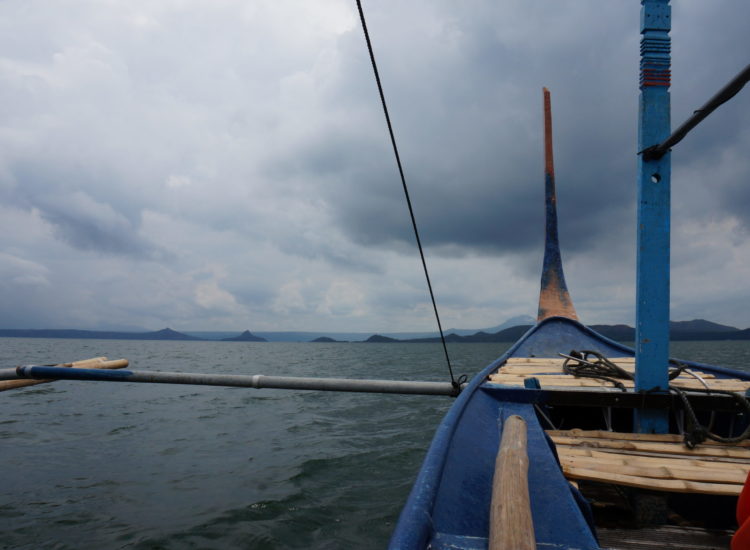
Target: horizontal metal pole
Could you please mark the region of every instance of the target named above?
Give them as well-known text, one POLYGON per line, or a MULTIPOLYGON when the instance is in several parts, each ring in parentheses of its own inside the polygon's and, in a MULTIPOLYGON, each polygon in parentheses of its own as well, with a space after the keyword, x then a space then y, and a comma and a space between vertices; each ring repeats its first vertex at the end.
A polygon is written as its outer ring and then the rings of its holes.
POLYGON ((180 384, 239 387, 355 392, 432 395, 455 395, 454 387, 448 382, 407 381, 330 378, 288 377, 257 375, 233 375, 129 370, 105 371, 94 369, 74 369, 62 367, 30 366, 22 366, 15 369, 0 369, 0 380, 27 379, 52 379, 92 381, 180 384))

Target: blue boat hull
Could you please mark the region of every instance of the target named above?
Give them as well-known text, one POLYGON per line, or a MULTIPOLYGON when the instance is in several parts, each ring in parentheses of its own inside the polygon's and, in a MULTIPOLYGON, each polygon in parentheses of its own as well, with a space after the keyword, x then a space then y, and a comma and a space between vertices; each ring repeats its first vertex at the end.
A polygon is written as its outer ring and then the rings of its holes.
MULTIPOLYGON (((390 548, 394 550, 456 548, 475 549, 486 548, 489 529, 490 505, 494 465, 504 421, 509 415, 520 415, 526 420, 528 428, 529 488, 536 541, 539 547, 562 549, 599 549, 587 502, 564 477, 553 446, 540 424, 533 398, 536 392, 497 386, 486 381, 508 357, 558 357, 558 353, 578 349, 595 350, 607 356, 633 356, 633 350, 600 335, 576 321, 561 317, 551 317, 537 324, 503 355, 475 376, 458 398, 439 426, 391 540, 390 548)), ((689 363, 715 375, 749 379, 747 374, 717 367, 689 363)))

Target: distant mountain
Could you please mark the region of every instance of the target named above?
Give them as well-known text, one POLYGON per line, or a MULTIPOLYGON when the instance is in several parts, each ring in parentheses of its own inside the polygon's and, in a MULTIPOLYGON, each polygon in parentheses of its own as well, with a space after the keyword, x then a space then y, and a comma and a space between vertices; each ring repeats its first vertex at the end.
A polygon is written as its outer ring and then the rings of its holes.
POLYGON ((367 343, 392 343, 401 342, 401 340, 384 336, 377 334, 371 336, 364 341, 367 343))
MULTIPOLYGON (((670 339, 674 341, 697 340, 750 340, 750 328, 744 330, 699 319, 700 320, 670 322, 670 339)), ((526 324, 508 328, 492 333, 481 331, 468 335, 459 335, 452 331, 447 331, 446 341, 459 343, 496 342, 512 343, 516 341, 534 325, 526 324)), ((613 340, 624 342, 633 342, 635 338, 635 329, 627 325, 618 324, 616 325, 589 325, 591 329, 613 340)), ((434 343, 440 341, 439 337, 427 337, 423 338, 414 338, 399 340, 393 339, 389 340, 410 343, 434 343)))
POLYGON ((136 337, 131 339, 154 340, 200 340, 198 338, 175 331, 169 328, 166 328, 158 331, 143 333, 118 333, 122 335, 135 335, 136 337))
MULTIPOLYGON (((446 335, 446 342, 465 343, 478 343, 515 342, 534 325, 521 325, 504 329, 495 333, 489 333, 482 331, 477 332, 473 334, 464 336, 453 333, 446 335)), ((403 342, 416 343, 427 343, 440 342, 440 337, 434 337, 430 338, 423 338, 403 340, 403 342)))
POLYGON ((0 329, 0 337, 38 338, 89 339, 139 340, 199 340, 201 339, 172 330, 169 327, 161 330, 152 332, 128 332, 106 331, 97 331, 66 329, 0 329))
MULTIPOLYGON (((517 326, 528 326, 533 325, 536 321, 536 319, 528 315, 521 315, 513 317, 498 325, 492 327, 477 329, 458 329, 452 328, 444 331, 445 335, 454 334, 460 336, 470 336, 482 332, 490 334, 495 334, 505 329, 517 326)), ((432 337, 436 336, 436 332, 429 336, 432 337)))
POLYGON ((689 321, 674 321, 670 322, 670 328, 671 332, 732 332, 739 331, 739 329, 735 327, 715 323, 702 319, 696 319, 689 321))
MULTIPOLYGON (((264 338, 270 342, 309 342, 321 337, 327 337, 339 342, 363 342, 373 333, 369 332, 336 332, 328 331, 324 332, 306 331, 255 331, 255 335, 264 338)), ((519 325, 531 325, 535 323, 535 319, 527 314, 510 318, 501 324, 490 328, 472 329, 449 329, 443 332, 447 335, 452 333, 459 336, 466 336, 475 334, 479 332, 495 333, 506 328, 519 325)), ((380 336, 401 340, 426 339, 438 337, 439 333, 435 330, 432 331, 394 332, 378 332, 380 336)), ((232 335, 230 333, 199 331, 191 331, 187 333, 209 340, 219 340, 232 335)))
MULTIPOLYGON (((700 319, 689 321, 670 321, 670 341, 691 341, 749 339, 743 332, 734 327, 723 325, 700 319)), ((619 341, 630 342, 635 341, 635 328, 625 325, 591 325, 590 328, 609 338, 619 341)))
POLYGON ((322 336, 310 341, 310 342, 315 343, 334 343, 339 342, 339 341, 332 338, 326 336, 322 336))
MULTIPOLYGON (((228 336, 237 333, 223 332, 193 332, 187 334, 166 328, 158 331, 144 332, 100 331, 69 329, 0 329, 0 337, 35 338, 110 339, 116 340, 231 341, 265 342, 270 341, 321 342, 378 342, 382 343, 399 342, 422 343, 440 342, 437 333, 389 333, 372 335, 367 339, 367 333, 334 333, 296 332, 259 332, 254 334, 247 330, 236 336, 228 336)), ((688 321, 670 321, 670 339, 675 341, 694 340, 750 340, 750 328, 742 330, 702 319, 688 321)), ((447 342, 515 342, 534 324, 533 318, 527 316, 515 317, 496 327, 477 331, 451 329, 445 332, 447 342), (527 321, 521 325, 505 326, 516 321, 527 321)), ((589 325, 592 329, 611 339, 623 342, 633 342, 635 338, 635 328, 622 324, 612 325, 589 325)))
POLYGON ((222 341, 245 342, 268 342, 263 338, 259 337, 253 334, 248 330, 246 330, 239 335, 234 337, 224 338, 220 340, 222 341))

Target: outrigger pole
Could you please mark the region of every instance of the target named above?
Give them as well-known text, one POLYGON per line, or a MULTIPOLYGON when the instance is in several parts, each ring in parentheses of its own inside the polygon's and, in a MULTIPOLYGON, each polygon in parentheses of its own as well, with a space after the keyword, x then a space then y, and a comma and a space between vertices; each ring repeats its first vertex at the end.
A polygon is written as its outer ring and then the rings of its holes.
MULTIPOLYGON (((638 164, 637 265, 636 288, 636 362, 635 389, 639 392, 668 392, 670 263, 670 188, 671 160, 668 152, 657 159, 640 154, 638 164)), ((670 135, 670 50, 671 8, 668 0, 641 0, 641 47, 638 152, 661 143, 670 135)), ((668 433, 668 411, 659 409, 635 409, 635 428, 642 433, 668 433)))
POLYGON ((353 392, 451 396, 455 395, 455 387, 448 382, 408 381, 356 379, 289 377, 256 375, 229 375, 215 374, 126 370, 110 371, 93 369, 40 366, 23 366, 13 369, 0 369, 0 380, 65 380, 177 384, 184 385, 199 385, 254 388, 265 388, 353 392))

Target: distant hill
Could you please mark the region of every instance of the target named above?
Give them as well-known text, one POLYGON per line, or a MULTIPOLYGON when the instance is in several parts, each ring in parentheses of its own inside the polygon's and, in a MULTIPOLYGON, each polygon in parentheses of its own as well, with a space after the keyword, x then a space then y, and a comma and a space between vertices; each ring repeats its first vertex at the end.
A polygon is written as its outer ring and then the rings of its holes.
MULTIPOLYGON (((723 325, 700 319, 689 321, 670 321, 670 340, 677 341, 735 340, 750 339, 749 331, 741 331, 735 327, 723 325)), ((625 325, 590 325, 592 329, 609 338, 619 341, 631 342, 635 340, 635 328, 625 325)))
POLYGON ((696 319, 689 321, 674 321, 670 322, 670 330, 673 332, 732 332, 739 331, 739 329, 735 327, 715 323, 702 319, 696 319))
POLYGON ((506 329, 518 326, 531 326, 536 322, 535 318, 528 315, 522 315, 513 317, 498 325, 492 327, 479 329, 454 329, 452 328, 444 331, 445 335, 452 334, 460 336, 472 336, 482 332, 490 334, 495 334, 506 329))
POLYGON ((248 330, 246 330, 239 335, 234 337, 230 337, 221 339, 221 341, 244 342, 267 342, 267 340, 253 334, 248 330))
POLYGON ((168 328, 152 332, 128 332, 106 331, 97 331, 66 329, 0 329, 0 337, 36 338, 93 339, 136 340, 201 340, 198 338, 181 333, 168 328))
MULTIPOLYGON (((719 324, 704 320, 670 322, 670 339, 674 341, 705 340, 750 340, 750 329, 740 330, 734 327, 719 324)), ((446 341, 458 343, 496 342, 511 343, 516 341, 534 325, 529 324, 510 327, 494 333, 481 331, 468 335, 461 335, 451 332, 446 335, 446 341)), ((589 325, 590 328, 610 339, 623 342, 633 342, 635 338, 635 328, 622 324, 614 325, 589 325)), ((387 340, 410 343, 434 343, 440 341, 439 337, 428 337, 426 338, 414 338, 401 340, 393 339, 387 340)))
POLYGON ((366 343, 391 343, 402 342, 404 341, 384 336, 377 334, 371 336, 364 341, 366 343))
POLYGON ((332 343, 341 342, 339 341, 334 339, 326 336, 322 336, 314 339, 309 342, 316 343, 332 343))
MULTIPOLYGON (((463 343, 478 343, 487 342, 491 343, 498 342, 515 342, 534 325, 521 325, 504 329, 493 334, 482 331, 470 335, 464 336, 452 333, 446 335, 446 342, 463 343)), ((434 337, 430 338, 421 338, 402 340, 402 342, 415 343, 427 343, 440 342, 440 337, 434 337)))
MULTIPOLYGON (((236 336, 229 336, 230 332, 194 332, 187 334, 166 328, 158 331, 146 332, 103 331, 68 329, 0 329, 0 337, 35 338, 107 339, 120 340, 227 341, 265 342, 270 341, 323 342, 347 342, 390 343, 394 342, 425 343, 440 342, 439 337, 433 333, 397 333, 375 334, 366 338, 366 333, 328 333, 332 336, 311 332, 298 332, 252 333, 248 330, 236 336), (266 338, 265 334, 274 336, 266 338), (400 339, 393 335, 401 335, 400 339)), ((750 340, 750 328, 742 330, 702 319, 696 319, 689 321, 670 321, 670 339, 674 341, 737 340, 750 340)), ((446 330, 446 341, 458 343, 493 342, 515 342, 528 330, 533 326, 533 321, 499 330, 486 329, 467 334, 465 330, 446 330)), ((611 339, 623 342, 633 342, 635 338, 635 328, 622 324, 614 325, 590 325, 590 328, 611 339)), ((520 316, 509 320, 500 327, 514 320, 530 320, 530 316, 520 316)))

